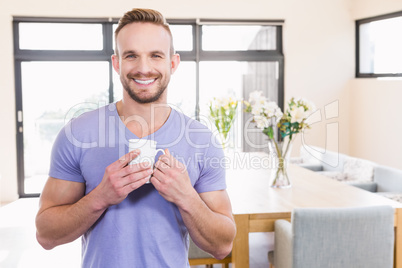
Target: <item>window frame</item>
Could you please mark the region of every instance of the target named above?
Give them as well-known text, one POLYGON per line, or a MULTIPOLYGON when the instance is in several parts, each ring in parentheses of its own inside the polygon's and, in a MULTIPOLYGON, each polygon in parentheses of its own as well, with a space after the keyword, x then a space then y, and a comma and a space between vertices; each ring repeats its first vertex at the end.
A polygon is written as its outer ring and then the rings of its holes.
MULTIPOLYGON (((109 76, 112 77, 113 69, 110 55, 114 54, 113 47, 113 24, 118 22, 118 19, 93 18, 61 18, 39 17, 13 17, 13 29, 14 63, 15 86, 16 124, 17 142, 16 146, 17 152, 17 169, 18 193, 20 197, 38 197, 40 194, 29 193, 25 193, 25 180, 24 145, 23 105, 22 86, 22 79, 21 66, 23 61, 105 61, 109 62, 109 76), (101 24, 103 36, 103 50, 41 50, 19 49, 19 23, 28 23, 60 23, 101 24)), ((113 102, 113 81, 109 78, 109 102, 113 102)))
MULTIPOLYGON (((113 44, 113 25, 118 23, 119 19, 115 18, 66 18, 44 17, 26 17, 14 16, 13 23, 14 60, 16 108, 15 113, 17 140, 16 148, 17 150, 17 165, 18 193, 20 197, 38 197, 39 193, 37 194, 25 193, 24 139, 23 124, 22 85, 21 64, 25 61, 105 61, 109 62, 109 103, 114 102, 113 75, 114 70, 112 64, 111 57, 114 53, 113 44), (83 24, 87 23, 102 24, 103 40, 103 50, 32 50, 19 48, 19 23, 28 23, 78 23, 83 24)), ((190 51, 177 51, 180 55, 182 61, 193 61, 196 65, 196 99, 195 116, 198 121, 200 118, 200 105, 199 101, 200 81, 200 61, 235 61, 258 62, 278 62, 278 104, 283 110, 284 104, 284 57, 282 47, 282 30, 283 20, 242 20, 198 19, 166 19, 170 25, 191 25, 193 37, 193 49, 190 51), (202 26, 206 24, 211 25, 246 25, 250 24, 259 25, 271 25, 277 27, 276 34, 276 50, 225 51, 206 51, 202 50, 202 26)))
POLYGON ((361 73, 360 70, 360 26, 367 23, 398 17, 402 17, 402 11, 398 11, 398 12, 391 13, 372 17, 361 19, 355 21, 355 35, 356 33, 355 39, 356 41, 355 46, 356 54, 355 69, 356 67, 355 73, 355 77, 358 78, 369 78, 392 77, 402 77, 402 72, 400 73, 361 73))

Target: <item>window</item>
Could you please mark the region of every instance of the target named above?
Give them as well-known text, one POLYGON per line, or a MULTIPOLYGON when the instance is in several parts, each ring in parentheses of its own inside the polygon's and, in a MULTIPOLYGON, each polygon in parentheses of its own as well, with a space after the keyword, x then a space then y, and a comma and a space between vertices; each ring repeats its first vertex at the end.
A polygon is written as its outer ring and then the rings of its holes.
POLYGON ((34 23, 36 22, 26 23, 23 22, 19 24, 19 48, 23 50, 31 49, 32 50, 103 50, 102 24, 94 23, 89 24, 79 23, 34 23))
MULTIPOLYGON (((118 20, 94 19, 35 18, 15 17, 13 22, 16 93, 18 176, 19 193, 21 197, 38 196, 47 178, 51 148, 58 132, 68 120, 84 112, 121 99, 123 90, 118 75, 114 72, 111 62, 114 46, 114 33, 118 20)), ((283 79, 284 61, 282 51, 282 21, 235 21, 201 20, 169 20, 174 38, 174 45, 181 58, 180 66, 171 79, 169 86, 168 101, 174 108, 208 125, 208 109, 207 104, 212 98, 230 94, 239 99, 247 99, 250 92, 256 90, 263 90, 265 95, 283 106, 283 79)), ((249 137, 244 137, 244 123, 247 119, 239 107, 238 114, 231 138, 236 147, 248 151, 253 150, 246 141, 253 140, 253 143, 264 143, 262 133, 251 133, 249 137)))
POLYGON ((13 27, 14 35, 15 80, 16 94, 18 188, 20 197, 38 196, 42 189, 47 177, 50 161, 50 153, 56 135, 68 120, 82 113, 113 101, 113 89, 111 81, 112 66, 110 56, 113 52, 112 35, 112 22, 92 19, 14 18, 13 27))
POLYGON ((402 35, 400 34, 402 30, 402 11, 396 13, 369 18, 356 21, 356 77, 383 77, 402 76, 402 35))

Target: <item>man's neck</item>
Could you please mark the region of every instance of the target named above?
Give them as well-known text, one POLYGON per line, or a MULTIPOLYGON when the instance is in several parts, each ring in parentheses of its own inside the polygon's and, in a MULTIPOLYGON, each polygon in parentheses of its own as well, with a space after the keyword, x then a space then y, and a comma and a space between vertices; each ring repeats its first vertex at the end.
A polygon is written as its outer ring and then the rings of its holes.
POLYGON ((132 100, 128 100, 123 98, 123 100, 118 101, 116 105, 117 111, 122 121, 131 132, 140 138, 147 136, 155 132, 162 127, 167 120, 171 112, 171 108, 165 103, 155 103, 141 104, 136 102, 132 100))

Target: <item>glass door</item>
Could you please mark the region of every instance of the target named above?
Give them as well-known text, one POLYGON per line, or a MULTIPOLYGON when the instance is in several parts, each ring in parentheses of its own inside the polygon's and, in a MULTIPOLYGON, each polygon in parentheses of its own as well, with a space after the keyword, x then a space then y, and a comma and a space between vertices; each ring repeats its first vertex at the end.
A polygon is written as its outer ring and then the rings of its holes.
MULTIPOLYGON (((200 119, 204 118, 208 121, 209 108, 208 103, 215 97, 231 97, 238 100, 248 100, 250 92, 257 90, 260 91, 272 101, 279 103, 279 82, 278 77, 279 67, 279 63, 274 61, 271 62, 265 61, 254 62, 250 61, 224 61, 220 62, 208 61, 200 62, 200 119)), ((257 151, 267 151, 267 145, 266 139, 251 121, 251 117, 243 112, 243 105, 238 105, 237 112, 230 132, 228 137, 230 146, 236 150, 248 152, 257 151)), ((217 132, 215 126, 209 125, 210 128, 217 132)))
POLYGON ((59 131, 71 118, 90 110, 107 104, 109 98, 108 94, 109 88, 109 62, 96 61, 90 62, 49 62, 31 61, 33 62, 21 62, 22 111, 18 111, 18 120, 23 122, 23 127, 18 129, 23 140, 23 163, 24 182, 22 191, 27 195, 40 193, 48 177, 51 149, 54 141, 59 131))

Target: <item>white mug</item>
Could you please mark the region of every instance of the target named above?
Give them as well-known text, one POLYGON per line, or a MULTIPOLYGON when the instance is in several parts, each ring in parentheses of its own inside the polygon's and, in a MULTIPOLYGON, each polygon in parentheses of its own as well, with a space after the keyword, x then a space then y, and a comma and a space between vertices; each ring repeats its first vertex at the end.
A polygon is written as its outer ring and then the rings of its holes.
MULTIPOLYGON (((156 146, 157 142, 153 140, 141 139, 129 139, 129 150, 130 152, 136 149, 140 149, 140 153, 136 158, 132 160, 129 164, 135 164, 143 162, 148 162, 153 166, 155 162, 155 158, 158 152, 162 152, 164 155, 165 153, 163 149, 156 149, 156 146)), ((148 178, 149 179, 151 178, 151 174, 148 178)), ((148 181, 147 183, 149 183, 149 180, 148 181)))

